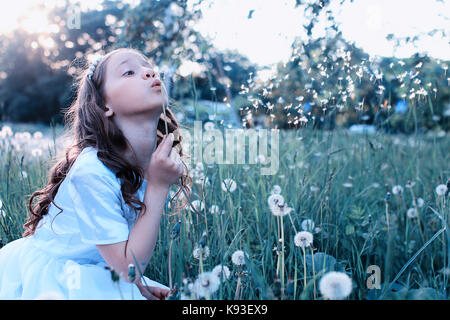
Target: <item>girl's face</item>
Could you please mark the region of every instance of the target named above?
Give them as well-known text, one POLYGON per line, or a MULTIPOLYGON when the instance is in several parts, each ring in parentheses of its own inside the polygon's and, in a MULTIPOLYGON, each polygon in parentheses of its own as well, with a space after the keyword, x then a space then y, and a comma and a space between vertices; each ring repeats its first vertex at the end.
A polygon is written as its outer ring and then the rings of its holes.
POLYGON ((128 117, 141 114, 147 114, 151 111, 161 113, 163 103, 168 106, 168 97, 166 92, 162 89, 162 85, 154 87, 151 86, 158 81, 162 82, 150 64, 139 55, 133 52, 124 51, 111 55, 106 67, 105 74, 104 90, 106 106, 113 110, 116 116, 123 117, 128 117))

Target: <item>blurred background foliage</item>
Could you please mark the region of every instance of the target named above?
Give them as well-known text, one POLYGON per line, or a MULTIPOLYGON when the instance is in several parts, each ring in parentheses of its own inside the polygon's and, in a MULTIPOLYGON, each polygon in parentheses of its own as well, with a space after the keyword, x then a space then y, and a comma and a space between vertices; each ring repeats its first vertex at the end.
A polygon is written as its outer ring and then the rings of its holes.
MULTIPOLYGON (((303 1, 297 0, 297 6, 305 6, 305 29, 310 37, 320 14, 326 11, 330 21, 326 37, 312 38, 305 42, 299 39, 293 43, 291 59, 285 63, 280 62, 271 77, 264 81, 254 76, 261 68, 234 50, 219 51, 193 27, 202 16, 199 0, 192 10, 188 9, 186 0, 139 1, 135 6, 110 0, 103 2, 97 9, 79 12, 80 28, 69 28, 68 23, 73 14, 73 5, 66 0, 50 10, 42 5, 40 9, 48 11, 48 31, 39 33, 27 32, 19 28, 10 33, 0 34, 0 121, 49 124, 53 122, 63 124, 62 109, 68 107, 75 97, 73 76, 80 68, 86 68, 86 59, 92 54, 104 54, 118 47, 132 47, 140 50, 164 73, 173 108, 180 114, 211 121, 211 114, 190 111, 186 101, 196 107, 199 100, 209 100, 228 106, 228 113, 234 113, 243 127, 259 126, 285 128, 297 128, 307 124, 319 129, 332 129, 338 126, 346 127, 356 124, 372 125, 388 132, 422 132, 432 129, 449 131, 450 125, 450 98, 448 62, 419 54, 403 59, 388 57, 372 57, 343 39, 328 7, 333 0, 303 1)), ((391 40, 399 42, 394 35, 390 35, 391 40)), ((415 41, 412 37, 403 41, 415 41)), ((346 0, 334 0, 342 3, 346 0)))

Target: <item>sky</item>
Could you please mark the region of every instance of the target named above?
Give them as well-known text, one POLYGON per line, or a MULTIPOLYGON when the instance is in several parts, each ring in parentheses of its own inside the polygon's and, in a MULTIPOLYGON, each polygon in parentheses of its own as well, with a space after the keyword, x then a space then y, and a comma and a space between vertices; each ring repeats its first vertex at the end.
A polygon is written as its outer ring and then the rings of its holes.
MULTIPOLYGON (((200 32, 214 39, 213 43, 219 48, 235 48, 262 66, 289 60, 291 44, 297 36, 306 41, 306 33, 302 30, 305 19, 301 8, 294 9, 295 0, 208 0, 202 7, 203 19, 197 27, 200 32), (252 19, 246 19, 251 8, 255 10, 252 15, 252 19)), ((450 60, 450 46, 448 42, 438 36, 425 38, 418 48, 404 45, 395 52, 393 43, 386 40, 386 36, 390 33, 400 36, 416 35, 421 32, 428 32, 435 28, 450 30, 450 21, 441 16, 444 12, 450 19, 450 1, 444 2, 439 2, 435 0, 356 0, 352 3, 347 0, 341 8, 334 6, 332 8, 344 38, 360 47, 369 54, 384 56, 408 57, 417 52, 425 52, 437 58, 450 60)), ((312 36, 324 36, 325 25, 322 20, 317 26, 318 32, 312 36)), ((188 2, 197 2, 193 0, 188 2)))
MULTIPOLYGON (((306 41, 306 35, 302 27, 305 21, 301 8, 294 9, 295 0, 204 0, 202 6, 203 18, 195 28, 205 36, 211 39, 214 45, 220 49, 234 49, 261 66, 269 66, 281 61, 286 62, 291 55, 291 44, 297 36, 306 41), (247 18, 250 10, 254 10, 251 20, 247 18)), ((360 47, 368 53, 373 55, 407 57, 416 52, 425 52, 437 58, 450 60, 450 42, 437 36, 425 37, 418 47, 404 45, 394 52, 393 43, 384 39, 391 32, 398 36, 413 36, 421 32, 427 32, 435 28, 450 30, 450 1, 422 0, 356 0, 352 3, 347 0, 342 7, 337 6, 332 8, 344 38, 360 47), (445 12, 447 19, 443 18, 445 12)), ((61 0, 22 0, 7 4, 7 8, 0 8, 0 32, 5 32, 17 26, 17 17, 34 4, 41 3, 51 5, 61 0)), ((45 21, 36 11, 28 24, 28 29, 38 31, 45 28, 45 21)), ((317 26, 317 31, 313 36, 324 36, 325 25, 322 20, 317 26)), ((95 7, 96 0, 76 1, 84 6, 95 7)), ((197 0, 188 0, 189 7, 197 0)))

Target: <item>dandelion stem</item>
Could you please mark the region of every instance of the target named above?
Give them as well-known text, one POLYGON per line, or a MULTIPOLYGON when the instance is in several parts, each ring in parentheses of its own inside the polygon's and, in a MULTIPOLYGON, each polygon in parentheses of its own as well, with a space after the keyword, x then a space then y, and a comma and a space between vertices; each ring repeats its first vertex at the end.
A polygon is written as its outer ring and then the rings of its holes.
POLYGON ((235 298, 233 299, 237 300, 239 296, 240 287, 241 283, 241 278, 239 274, 238 276, 237 285, 236 287, 235 298))
POLYGON ((310 245, 312 260, 313 276, 314 293, 314 300, 316 300, 317 296, 316 291, 317 293, 316 288, 316 284, 315 271, 314 254, 313 249, 310 245))
POLYGON ((173 239, 170 240, 169 251, 168 263, 169 279, 169 285, 171 291, 173 289, 172 285, 172 281, 171 264, 171 255, 172 249, 173 239))
POLYGON ((283 216, 280 217, 281 221, 281 254, 281 291, 282 299, 284 299, 284 289, 285 291, 284 282, 284 262, 285 264, 284 257, 284 235, 283 216))
POLYGON ((306 255, 305 248, 306 247, 302 246, 303 253, 304 269, 304 290, 305 290, 307 285, 306 270, 306 255))

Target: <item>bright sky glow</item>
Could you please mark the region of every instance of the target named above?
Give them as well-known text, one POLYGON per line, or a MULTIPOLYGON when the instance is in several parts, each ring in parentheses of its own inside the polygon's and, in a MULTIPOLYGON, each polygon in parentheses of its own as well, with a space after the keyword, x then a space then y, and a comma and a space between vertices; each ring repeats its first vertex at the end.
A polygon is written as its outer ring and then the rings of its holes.
MULTIPOLYGON (((240 52, 259 64, 267 65, 281 61, 287 61, 290 55, 292 41, 299 35, 305 40, 306 34, 301 26, 306 22, 301 8, 294 9, 295 0, 233 0, 221 1, 207 0, 202 7, 204 17, 197 27, 202 34, 215 38, 213 42, 217 48, 235 48, 240 52), (246 19, 251 8, 255 10, 251 19, 246 19)), ((435 34, 434 38, 426 37, 415 49, 413 45, 404 45, 394 53, 393 44, 385 39, 388 34, 393 33, 397 36, 413 36, 421 32, 428 32, 435 28, 450 30, 450 20, 446 20, 442 15, 450 16, 450 2, 439 2, 435 0, 356 0, 352 3, 347 0, 341 8, 337 6, 332 7, 345 39, 356 44, 369 54, 388 56, 408 57, 418 51, 423 52, 428 51, 429 55, 443 59, 450 60, 450 47, 449 40, 440 38, 440 34, 435 34)), ((319 32, 313 33, 313 37, 324 36, 325 18, 316 27, 319 32)))
MULTIPOLYGON (((203 34, 212 39, 214 45, 220 49, 234 49, 246 56, 252 61, 261 65, 269 65, 289 59, 292 41, 299 36, 305 40, 305 33, 302 27, 305 21, 301 8, 294 9, 295 0, 205 0, 202 5, 203 19, 195 28, 203 34), (251 9, 255 10, 251 20, 247 18, 251 9)), ((421 32, 428 32, 435 28, 450 30, 450 1, 441 2, 434 0, 356 0, 352 3, 348 0, 341 8, 337 6, 332 8, 345 38, 361 47, 370 54, 388 56, 407 57, 418 51, 441 59, 450 60, 450 46, 448 38, 443 40, 439 33, 431 37, 424 37, 416 49, 412 44, 402 46, 394 52, 393 43, 384 39, 390 32, 398 36, 413 36, 421 32)), ((49 7, 61 4, 61 0, 22 0, 13 2, 5 2, 0 5, 0 32, 8 32, 18 26, 18 17, 27 12, 30 6, 42 3, 49 7)), ((22 22, 22 27, 28 31, 39 32, 59 32, 49 28, 45 19, 39 11, 34 11, 27 20, 22 22)), ((73 0, 72 3, 81 3, 82 9, 95 9, 101 1, 97 0, 73 0)), ((318 31, 312 36, 322 36, 325 25, 323 19, 317 26, 318 31)), ((187 4, 192 5, 197 0, 189 0, 187 4)), ((136 0, 130 0, 126 2, 136 2, 136 0)))

